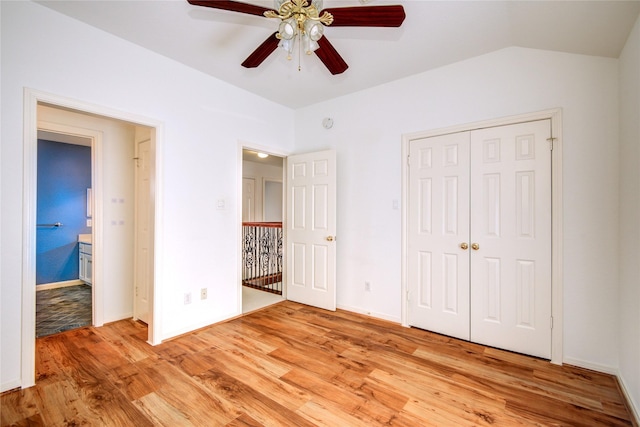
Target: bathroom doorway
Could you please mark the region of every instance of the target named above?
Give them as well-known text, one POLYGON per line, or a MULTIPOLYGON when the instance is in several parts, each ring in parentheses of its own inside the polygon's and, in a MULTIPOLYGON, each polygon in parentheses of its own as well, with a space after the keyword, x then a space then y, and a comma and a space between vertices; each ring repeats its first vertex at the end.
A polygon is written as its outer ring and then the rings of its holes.
POLYGON ((37 162, 36 257, 36 337, 41 337, 93 324, 93 295, 91 283, 92 273, 91 234, 92 138, 38 129, 37 162))

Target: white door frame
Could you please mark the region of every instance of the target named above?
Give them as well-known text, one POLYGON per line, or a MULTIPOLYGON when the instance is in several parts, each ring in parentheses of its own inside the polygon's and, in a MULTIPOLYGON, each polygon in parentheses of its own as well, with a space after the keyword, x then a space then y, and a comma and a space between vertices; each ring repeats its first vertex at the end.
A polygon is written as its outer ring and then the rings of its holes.
MULTIPOLYGON (((162 175, 161 171, 163 147, 163 124, 158 121, 137 115, 108 108, 25 87, 23 95, 24 102, 23 145, 23 183, 24 187, 22 245, 22 311, 21 334, 21 387, 25 388, 35 385, 35 303, 36 249, 37 175, 37 145, 38 119, 37 108, 39 102, 107 117, 154 128, 156 149, 155 238, 154 283, 151 298, 152 303, 150 324, 148 330, 148 342, 153 345, 161 343, 161 308, 160 294, 154 290, 162 288, 161 281, 163 276, 160 271, 162 264, 159 254, 163 254, 162 245, 162 210, 158 208, 162 203, 163 194, 162 175)), ((101 190, 100 179, 96 179, 103 171, 103 159, 100 139, 97 135, 92 152, 92 181, 97 186, 93 189, 94 199, 94 257, 99 259, 103 237, 100 222, 103 210, 100 194, 101 190)), ((99 292, 103 277, 101 265, 98 261, 94 273, 94 278, 98 287, 95 293, 99 292)), ((95 305, 98 310, 94 315, 94 323, 101 324, 102 316, 100 303, 95 305)))
POLYGON ((546 119, 551 119, 553 144, 551 172, 552 176, 552 285, 552 317, 551 362, 555 364, 562 364, 563 360, 563 243, 562 166, 562 112, 560 108, 542 111, 449 127, 406 134, 402 135, 402 184, 401 265, 401 322, 403 326, 408 327, 408 306, 407 301, 408 285, 407 281, 408 273, 408 235, 409 213, 408 209, 409 191, 409 172, 408 163, 409 147, 412 140, 460 132, 546 119))
MULTIPOLYGON (((102 180, 95 178, 102 176, 103 136, 102 132, 97 130, 88 129, 56 123, 38 120, 37 130, 41 130, 59 134, 77 136, 87 138, 91 140, 91 186, 94 202, 102 195, 102 180)), ((91 291, 92 297, 92 326, 102 326, 104 322, 103 308, 102 263, 94 263, 91 291), (97 280, 93 280, 94 276, 97 280)), ((102 227, 92 227, 91 230, 93 247, 92 252, 93 259, 102 259, 102 227)), ((91 205, 92 214, 91 219, 93 224, 102 224, 102 209, 96 209, 96 204, 91 205)), ((37 205, 37 193, 36 195, 36 207, 37 205)), ((37 164, 36 166, 36 177, 37 175, 37 164)), ((37 158, 37 149, 35 153, 37 158)))
MULTIPOLYGON (((237 199, 242 203, 243 199, 242 195, 243 185, 243 150, 248 150, 267 154, 283 158, 283 166, 282 170, 283 174, 282 180, 283 184, 283 231, 283 242, 287 242, 286 229, 287 220, 286 209, 287 196, 285 190, 286 186, 287 159, 290 154, 289 152, 244 141, 237 141, 237 199)), ((242 315, 242 244, 238 244, 237 253, 238 264, 237 267, 237 281, 238 285, 237 292, 237 315, 242 315)), ((282 288, 282 296, 286 301, 286 284, 287 279, 286 272, 287 262, 286 249, 283 257, 282 288)), ((237 210, 237 242, 242 242, 242 210, 240 206, 237 210)), ((286 247, 286 243, 283 247, 286 247)))

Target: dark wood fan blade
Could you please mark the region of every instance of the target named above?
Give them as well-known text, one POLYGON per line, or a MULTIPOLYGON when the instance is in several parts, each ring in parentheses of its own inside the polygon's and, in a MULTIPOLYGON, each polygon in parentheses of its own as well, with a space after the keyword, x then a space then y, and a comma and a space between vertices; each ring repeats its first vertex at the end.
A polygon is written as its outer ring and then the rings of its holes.
POLYGON ((406 17, 403 5, 383 5, 381 6, 366 6, 356 7, 330 8, 322 10, 333 14, 334 20, 331 26, 354 26, 377 27, 400 27, 406 17))
POLYGON ((260 65, 269 55, 275 51, 278 46, 279 41, 276 37, 277 32, 275 32, 270 36, 250 55, 245 60, 241 65, 247 68, 254 68, 260 65))
POLYGON ((229 0, 187 0, 191 5, 202 6, 216 9, 220 9, 255 15, 263 16, 264 12, 272 9, 265 8, 250 4, 229 0))
POLYGON ((340 74, 348 69, 348 65, 324 35, 323 37, 318 40, 319 48, 315 52, 315 53, 333 75, 340 74))

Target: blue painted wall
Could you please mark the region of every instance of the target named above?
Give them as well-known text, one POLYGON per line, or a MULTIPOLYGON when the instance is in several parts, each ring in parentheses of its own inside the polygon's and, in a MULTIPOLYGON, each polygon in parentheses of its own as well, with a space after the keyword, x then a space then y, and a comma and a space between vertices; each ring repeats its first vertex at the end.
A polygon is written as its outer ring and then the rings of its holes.
POLYGON ((36 238, 36 284, 43 284, 78 279, 78 251, 77 234, 91 233, 91 228, 86 226, 86 190, 91 187, 91 147, 42 140, 38 140, 37 195, 37 224, 52 224, 60 221, 64 226, 59 227, 37 227, 36 238))

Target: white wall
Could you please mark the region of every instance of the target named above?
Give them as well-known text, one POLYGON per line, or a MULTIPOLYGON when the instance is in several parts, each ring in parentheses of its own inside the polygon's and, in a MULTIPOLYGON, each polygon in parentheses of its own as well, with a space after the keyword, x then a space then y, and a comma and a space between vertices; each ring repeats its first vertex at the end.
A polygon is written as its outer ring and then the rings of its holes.
POLYGON ((640 18, 639 18, 620 57, 620 110, 621 114, 620 151, 620 284, 620 308, 619 312, 620 330, 619 344, 620 364, 620 372, 623 385, 635 404, 636 417, 640 420, 640 259, 640 166, 640 18))
POLYGON ((482 56, 296 111, 296 150, 300 152, 335 147, 338 159, 338 261, 337 272, 338 306, 398 321, 401 315, 401 211, 394 209, 394 203, 401 198, 401 134, 562 107, 563 111, 564 259, 564 360, 614 373, 618 365, 618 226, 618 60, 519 48, 508 48, 482 56), (335 126, 327 131, 321 127, 322 117, 333 117, 335 126), (371 281, 371 293, 364 292, 364 280, 371 281))
POLYGON ((259 146, 273 147, 274 151, 292 152, 294 114, 291 110, 258 97, 31 2, 0 2, 2 55, 1 72, 1 104, 2 118, 1 141, 1 223, 0 390, 20 386, 21 317, 23 197, 23 89, 27 87, 99 106, 148 118, 162 123, 162 141, 159 151, 162 223, 159 227, 162 251, 156 254, 160 267, 162 315, 161 336, 165 338, 238 314, 238 218, 237 181, 239 162, 237 146, 239 140, 259 146), (197 297, 200 287, 208 287, 209 299, 201 301, 196 297, 191 305, 182 304, 185 291, 197 297), (226 200, 226 210, 216 210, 217 199, 226 200))
POLYGON ((264 221, 264 193, 265 181, 275 181, 282 182, 283 178, 283 167, 274 166, 251 161, 243 161, 243 178, 253 178, 255 181, 255 204, 256 208, 255 213, 255 221, 258 222, 264 221))
MULTIPOLYGON (((102 205, 104 210, 103 225, 103 249, 101 261, 104 274, 102 286, 103 304, 102 310, 104 323, 133 316, 133 279, 134 194, 134 139, 135 127, 130 124, 46 106, 38 106, 38 119, 48 122, 78 127, 103 132, 103 156, 104 162, 101 177, 95 177, 102 181, 103 195, 102 205)), ((94 267, 96 259, 94 255, 94 267)))

